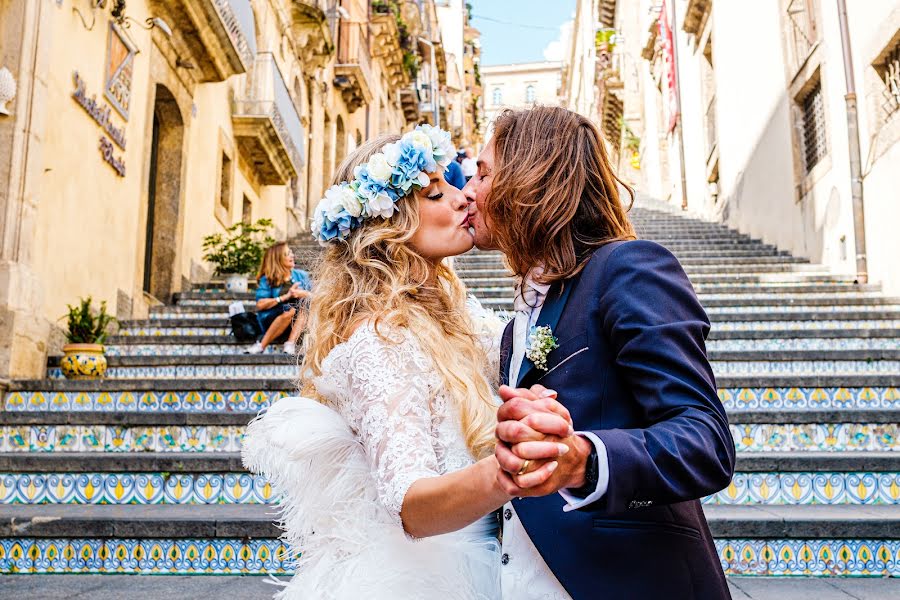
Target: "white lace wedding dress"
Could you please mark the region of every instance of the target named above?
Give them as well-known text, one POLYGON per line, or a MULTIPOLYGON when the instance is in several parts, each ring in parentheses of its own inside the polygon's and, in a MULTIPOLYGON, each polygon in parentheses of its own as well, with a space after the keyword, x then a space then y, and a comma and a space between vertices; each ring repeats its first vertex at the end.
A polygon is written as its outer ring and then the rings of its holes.
MULTIPOLYGON (((492 514, 455 533, 415 540, 406 535, 399 515, 407 489, 419 478, 438 476, 467 467, 475 462, 464 442, 458 411, 443 390, 441 379, 409 330, 380 328, 399 344, 388 343, 369 325, 363 325, 345 342, 335 347, 322 363, 322 375, 314 380, 317 391, 327 400, 327 405, 307 398, 293 397, 281 399, 248 426, 242 450, 245 467, 268 478, 280 500, 280 527, 295 560, 296 576, 275 596, 280 599, 350 599, 385 600, 408 599, 496 600, 500 598, 498 519, 492 514)), ((493 385, 497 381, 501 321, 471 301, 470 310, 490 360, 484 371, 493 385)))

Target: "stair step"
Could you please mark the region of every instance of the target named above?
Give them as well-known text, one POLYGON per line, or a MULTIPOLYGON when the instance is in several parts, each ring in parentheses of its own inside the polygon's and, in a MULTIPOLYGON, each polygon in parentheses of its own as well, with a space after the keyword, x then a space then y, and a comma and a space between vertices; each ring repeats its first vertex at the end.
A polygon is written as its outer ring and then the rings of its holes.
POLYGON ((756 506, 704 505, 704 510, 714 537, 721 538, 817 539, 884 539, 896 538, 891 542, 900 544, 900 505, 774 505, 756 506))
POLYGON ((105 574, 76 575, 62 574, 40 575, 33 574, 4 577, 2 587, 5 596, 19 600, 56 600, 76 598, 92 598, 100 600, 124 599, 127 589, 127 597, 152 599, 171 598, 207 599, 231 597, 243 600, 270 600, 279 588, 273 585, 270 578, 259 575, 168 575, 164 576, 105 574))
POLYGON ((900 579, 886 578, 877 575, 872 577, 845 578, 829 577, 818 578, 798 576, 787 577, 769 576, 732 576, 727 578, 733 600, 900 600, 900 579))

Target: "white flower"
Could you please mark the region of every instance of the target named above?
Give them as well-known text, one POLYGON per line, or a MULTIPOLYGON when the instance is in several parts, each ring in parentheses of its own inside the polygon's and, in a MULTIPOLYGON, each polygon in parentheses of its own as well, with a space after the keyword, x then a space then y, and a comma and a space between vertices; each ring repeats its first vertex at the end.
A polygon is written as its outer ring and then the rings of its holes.
POLYGON ((431 139, 426 132, 421 129, 421 127, 404 135, 404 138, 413 144, 421 147, 430 152, 434 148, 431 139))
POLYGON ((417 175, 415 183, 416 183, 422 188, 427 187, 430 183, 430 179, 427 173, 419 172, 419 174, 417 175))
POLYGON ((377 153, 368 160, 368 172, 371 178, 382 183, 388 182, 392 174, 393 168, 389 163, 384 153, 377 153))
POLYGON ((432 146, 434 159, 437 164, 444 168, 452 161, 455 155, 455 148, 451 139, 450 133, 439 128, 427 124, 418 126, 418 129, 425 133, 429 138, 432 146))
POLYGON ((364 207, 356 193, 348 185, 335 185, 328 189, 325 194, 325 204, 328 216, 331 220, 335 220, 340 212, 345 211, 354 217, 358 217, 363 213, 364 207))
POLYGON ((533 362, 537 369, 547 371, 547 357, 552 350, 558 348, 558 343, 557 338, 553 335, 550 326, 542 326, 533 328, 528 340, 528 347, 525 353, 527 358, 533 362))
POLYGON ((396 166, 399 161, 400 155, 400 145, 397 141, 383 146, 382 152, 388 164, 392 167, 396 166))
POLYGON ((395 204, 389 195, 382 193, 368 200, 368 211, 371 216, 379 216, 385 218, 389 218, 394 214, 395 204))

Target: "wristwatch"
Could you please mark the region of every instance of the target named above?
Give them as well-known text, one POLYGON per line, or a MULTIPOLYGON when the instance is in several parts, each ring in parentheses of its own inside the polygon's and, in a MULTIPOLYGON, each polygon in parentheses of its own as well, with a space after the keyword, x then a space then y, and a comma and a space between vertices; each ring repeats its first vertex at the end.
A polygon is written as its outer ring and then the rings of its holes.
POLYGON ((599 478, 599 471, 598 456, 596 448, 594 444, 588 440, 591 446, 591 449, 587 459, 585 471, 585 480, 583 486, 576 488, 568 488, 567 491, 574 496, 580 498, 585 498, 595 491, 597 487, 599 478))

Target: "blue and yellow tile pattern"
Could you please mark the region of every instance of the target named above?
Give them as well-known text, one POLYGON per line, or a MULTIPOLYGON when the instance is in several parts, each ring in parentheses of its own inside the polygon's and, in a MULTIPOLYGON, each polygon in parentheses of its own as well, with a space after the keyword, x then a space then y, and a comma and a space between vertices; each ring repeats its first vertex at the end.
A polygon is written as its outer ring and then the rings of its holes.
POLYGON ((5 400, 5 410, 18 412, 27 411, 63 411, 202 412, 218 411, 255 413, 281 398, 290 394, 288 390, 273 391, 263 390, 229 391, 196 391, 160 390, 156 391, 61 392, 17 391, 8 393, 5 400))
POLYGON ((722 505, 872 505, 900 505, 900 473, 846 472, 808 472, 804 473, 770 472, 766 473, 736 473, 729 487, 704 499, 703 504, 722 505))
POLYGON ((878 577, 900 577, 900 540, 801 540, 723 539, 714 541, 726 575, 821 576, 878 577))

